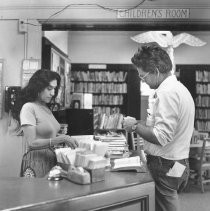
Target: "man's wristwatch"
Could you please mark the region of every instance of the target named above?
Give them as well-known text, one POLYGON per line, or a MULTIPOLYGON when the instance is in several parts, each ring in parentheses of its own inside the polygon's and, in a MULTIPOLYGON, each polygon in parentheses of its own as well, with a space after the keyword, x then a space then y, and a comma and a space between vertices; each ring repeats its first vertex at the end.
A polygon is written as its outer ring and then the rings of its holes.
POLYGON ((138 124, 137 122, 136 124, 132 125, 131 130, 132 128, 132 132, 135 132, 138 124))

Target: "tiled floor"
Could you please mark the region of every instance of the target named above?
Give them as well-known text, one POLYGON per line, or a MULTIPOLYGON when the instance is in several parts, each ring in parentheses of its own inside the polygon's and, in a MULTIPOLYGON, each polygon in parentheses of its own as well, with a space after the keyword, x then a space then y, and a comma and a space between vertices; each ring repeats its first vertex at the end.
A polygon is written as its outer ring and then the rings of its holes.
POLYGON ((201 191, 200 187, 196 185, 192 185, 188 186, 187 190, 186 190, 182 193, 179 195, 180 199, 180 211, 210 211, 210 184, 204 186, 205 188, 205 192, 203 193, 201 193, 201 191))

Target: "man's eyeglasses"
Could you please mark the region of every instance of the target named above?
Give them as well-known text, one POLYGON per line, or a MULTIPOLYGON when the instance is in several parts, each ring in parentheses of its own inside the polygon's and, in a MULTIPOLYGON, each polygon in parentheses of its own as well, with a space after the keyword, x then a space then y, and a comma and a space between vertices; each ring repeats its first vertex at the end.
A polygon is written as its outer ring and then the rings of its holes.
POLYGON ((151 73, 149 72, 148 72, 143 76, 142 77, 139 73, 139 78, 140 78, 142 82, 144 82, 146 77, 151 73))

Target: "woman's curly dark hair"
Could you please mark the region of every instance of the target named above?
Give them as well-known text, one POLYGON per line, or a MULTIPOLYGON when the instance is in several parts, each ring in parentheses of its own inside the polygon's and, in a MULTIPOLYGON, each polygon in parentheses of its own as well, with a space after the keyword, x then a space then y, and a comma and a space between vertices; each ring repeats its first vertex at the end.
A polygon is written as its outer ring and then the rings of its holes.
POLYGON ((157 43, 153 42, 151 43, 143 44, 134 55, 131 59, 132 63, 138 68, 140 68, 145 72, 152 72, 156 71, 156 67, 162 73, 166 73, 172 70, 172 62, 167 52, 158 45, 157 43))
POLYGON ((55 89, 55 94, 52 98, 51 102, 49 103, 51 104, 55 103, 55 98, 57 97, 59 88, 60 88, 60 84, 61 80, 60 75, 56 72, 45 69, 39 69, 33 74, 28 83, 20 92, 11 111, 13 118, 20 122, 20 118, 19 116, 23 105, 28 102, 34 102, 37 98, 40 92, 41 92, 46 88, 48 87, 51 81, 56 80, 57 80, 57 86, 55 89))

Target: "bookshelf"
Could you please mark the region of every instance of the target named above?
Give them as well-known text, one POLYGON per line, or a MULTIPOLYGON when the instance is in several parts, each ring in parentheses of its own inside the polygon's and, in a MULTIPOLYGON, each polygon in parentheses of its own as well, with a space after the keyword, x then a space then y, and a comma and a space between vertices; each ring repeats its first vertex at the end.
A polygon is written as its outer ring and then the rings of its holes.
POLYGON ((94 111, 94 129, 96 129, 99 124, 101 114, 105 114, 110 115, 114 113, 120 113, 124 115, 129 115, 129 110, 131 116, 134 111, 133 116, 139 119, 140 113, 140 87, 139 82, 136 82, 137 76, 134 80, 130 79, 136 71, 129 71, 134 69, 133 65, 113 64, 80 64, 72 63, 71 74, 71 91, 72 95, 78 95, 88 93, 92 94, 92 107, 94 111), (133 103, 134 100, 129 101, 129 99, 132 99, 131 94, 134 94, 135 98, 135 103, 133 103), (129 79, 133 81, 131 86, 129 82, 128 84, 129 79), (133 86, 134 83, 137 86, 133 86), (132 102, 132 105, 129 104, 132 102))
POLYGON ((127 87, 126 78, 127 72, 110 70, 108 69, 107 65, 100 65, 102 66, 97 65, 93 66, 94 65, 87 65, 85 69, 85 65, 80 65, 79 69, 72 64, 71 79, 71 89, 72 93, 92 93, 92 105, 95 113, 104 113, 111 114, 113 110, 124 113, 123 106, 125 103, 127 91, 127 87))
POLYGON ((195 129, 201 132, 209 132, 210 130, 210 65, 177 65, 177 68, 180 72, 180 81, 188 88, 191 93, 195 103, 195 129))

